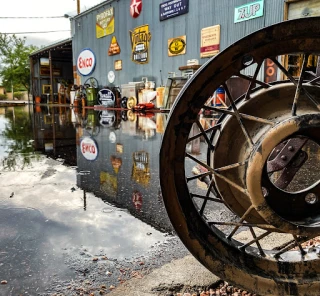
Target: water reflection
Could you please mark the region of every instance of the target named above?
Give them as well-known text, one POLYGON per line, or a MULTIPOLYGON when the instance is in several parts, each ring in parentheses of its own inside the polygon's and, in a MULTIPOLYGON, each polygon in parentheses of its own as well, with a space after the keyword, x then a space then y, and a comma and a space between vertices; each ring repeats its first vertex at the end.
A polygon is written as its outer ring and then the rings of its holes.
POLYGON ((55 270, 67 280, 71 278, 73 274, 65 264, 65 254, 69 252, 82 252, 84 248, 89 255, 104 254, 111 258, 120 258, 142 255, 154 244, 165 239, 165 234, 156 230, 172 231, 171 226, 162 203, 159 184, 158 159, 161 138, 166 118, 166 114, 134 114, 130 112, 122 112, 95 110, 88 109, 80 112, 66 107, 57 107, 37 106, 33 111, 26 107, 0 108, 0 158, 0 184, 2 188, 0 198, 0 242, 1 256, 0 273, 3 278, 14 284, 14 293, 19 293, 28 287, 29 292, 44 288, 55 270), (18 270, 19 261, 24 263, 24 273, 18 270))

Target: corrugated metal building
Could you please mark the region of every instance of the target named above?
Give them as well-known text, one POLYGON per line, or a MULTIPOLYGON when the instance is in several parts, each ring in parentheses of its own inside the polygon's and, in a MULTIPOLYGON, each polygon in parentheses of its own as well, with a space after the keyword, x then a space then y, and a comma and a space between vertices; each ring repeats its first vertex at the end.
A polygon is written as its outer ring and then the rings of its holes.
MULTIPOLYGON (((161 80, 160 70, 164 81, 168 76, 168 72, 174 72, 180 77, 179 67, 187 65, 187 61, 193 59, 199 60, 199 64, 205 63, 209 58, 200 58, 201 29, 212 26, 220 25, 220 50, 224 49, 232 43, 254 31, 269 25, 282 21, 284 16, 284 0, 276 0, 252 1, 248 0, 189 0, 189 6, 188 13, 160 21, 160 4, 169 1, 155 0, 142 0, 142 9, 140 15, 134 19, 130 14, 130 0, 108 0, 76 16, 72 20, 73 58, 74 69, 76 74, 78 56, 84 48, 90 48, 96 56, 96 65, 94 70, 90 75, 97 79, 100 86, 109 85, 108 76, 109 71, 114 71, 115 75, 114 84, 119 85, 134 81, 141 81, 143 76, 156 82, 156 86, 160 86, 161 80), (149 46, 149 62, 145 64, 139 64, 131 61, 132 46, 129 32, 142 25, 149 25, 149 31, 152 35, 149 46), (96 38, 96 20, 97 16, 113 6, 114 9, 114 33, 101 38, 96 38), (236 23, 234 21, 236 8, 245 4, 249 5, 257 2, 264 3, 263 16, 236 23), (174 56, 168 56, 168 39, 186 35, 186 53, 174 56), (113 35, 116 38, 121 50, 120 54, 108 57, 108 51, 113 35), (115 71, 115 60, 122 60, 122 70, 115 71)), ((82 84, 87 78, 80 75, 82 84)), ((184 3, 188 1, 176 1, 184 3)))
MULTIPOLYGON (((157 87, 165 82, 170 73, 174 72, 178 77, 182 74, 179 68, 187 65, 188 60, 197 60, 201 66, 210 58, 200 56, 201 46, 209 40, 200 37, 204 28, 220 25, 220 41, 213 40, 213 47, 221 51, 240 39, 255 31, 275 23, 288 19, 320 15, 320 0, 314 0, 146 0, 107 0, 98 5, 71 18, 72 39, 67 40, 61 45, 42 49, 31 56, 32 67, 32 88, 34 97, 45 94, 43 89, 46 85, 50 85, 51 97, 58 91, 57 81, 74 79, 75 84, 83 84, 90 77, 96 78, 100 87, 113 85, 120 86, 132 81, 141 81, 143 77, 147 77, 149 81, 155 81, 157 87), (138 27, 148 31, 144 38, 152 38, 147 43, 139 42, 133 46, 131 36, 139 38, 138 27), (96 64, 84 73, 80 66, 86 68, 84 53, 90 53, 96 64), (148 62, 131 61, 134 54, 136 58, 141 56, 141 52, 134 52, 133 48, 142 49, 148 53, 148 62), (185 46, 181 52, 174 52, 173 56, 169 56, 168 46, 176 43, 185 46), (48 57, 50 65, 42 68, 49 73, 41 73, 40 57, 48 57), (135 18, 131 16, 132 8, 137 9, 137 4, 141 11, 137 10, 135 18), (120 53, 111 56, 107 53, 116 53, 120 48, 120 53), (121 62, 121 70, 117 69, 121 62), (54 72, 55 68, 62 71, 54 72), (84 58, 80 63, 78 58, 84 58)), ((258 79, 264 80, 263 67, 259 74, 258 79)), ((244 74, 252 74, 249 66, 244 74)))

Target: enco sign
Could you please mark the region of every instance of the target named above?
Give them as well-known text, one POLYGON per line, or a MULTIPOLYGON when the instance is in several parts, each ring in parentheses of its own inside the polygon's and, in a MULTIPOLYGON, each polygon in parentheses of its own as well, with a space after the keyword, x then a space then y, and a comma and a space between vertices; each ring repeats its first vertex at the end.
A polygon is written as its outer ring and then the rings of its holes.
POLYGON ((90 75, 93 71, 95 67, 96 61, 95 55, 91 49, 87 48, 85 49, 83 49, 80 53, 77 60, 77 68, 79 73, 84 76, 90 75))
POLYGON ((86 137, 82 139, 80 145, 82 155, 88 160, 92 161, 96 159, 98 155, 98 148, 94 140, 88 137, 86 137))

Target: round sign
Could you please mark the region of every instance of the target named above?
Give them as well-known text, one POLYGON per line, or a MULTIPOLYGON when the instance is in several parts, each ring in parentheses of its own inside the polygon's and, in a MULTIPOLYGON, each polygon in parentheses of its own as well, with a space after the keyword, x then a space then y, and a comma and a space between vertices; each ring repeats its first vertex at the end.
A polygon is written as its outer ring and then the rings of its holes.
POLYGON ((169 48, 170 53, 176 55, 184 51, 185 47, 186 47, 186 43, 184 39, 180 38, 174 38, 169 45, 168 50, 169 48))
POLYGON ((98 149, 97 145, 93 139, 89 137, 85 137, 81 140, 80 144, 81 152, 84 157, 88 160, 92 161, 96 159, 98 155, 98 149))
POLYGON ((140 14, 142 9, 142 0, 131 0, 130 9, 130 13, 133 18, 137 18, 140 14))
POLYGON ((90 75, 94 70, 96 62, 96 60, 95 55, 91 49, 87 48, 85 49, 83 49, 80 53, 77 60, 77 68, 80 74, 84 76, 90 75))
POLYGON ((115 122, 116 118, 115 113, 114 111, 104 110, 99 113, 99 122, 101 126, 108 127, 112 127, 115 122))
POLYGON ((113 92, 109 89, 101 89, 98 93, 98 103, 106 107, 114 107, 115 105, 115 96, 113 92))
POLYGON ((108 74, 108 79, 109 83, 113 83, 115 79, 115 73, 113 71, 109 71, 108 74))

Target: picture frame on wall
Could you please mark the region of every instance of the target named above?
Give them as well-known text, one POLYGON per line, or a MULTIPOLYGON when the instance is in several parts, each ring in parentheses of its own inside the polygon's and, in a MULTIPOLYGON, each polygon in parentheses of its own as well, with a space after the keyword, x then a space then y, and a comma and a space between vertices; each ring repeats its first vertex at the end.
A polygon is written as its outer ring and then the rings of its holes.
POLYGON ((51 92, 51 85, 49 84, 46 84, 42 85, 42 93, 45 94, 50 94, 51 92))

